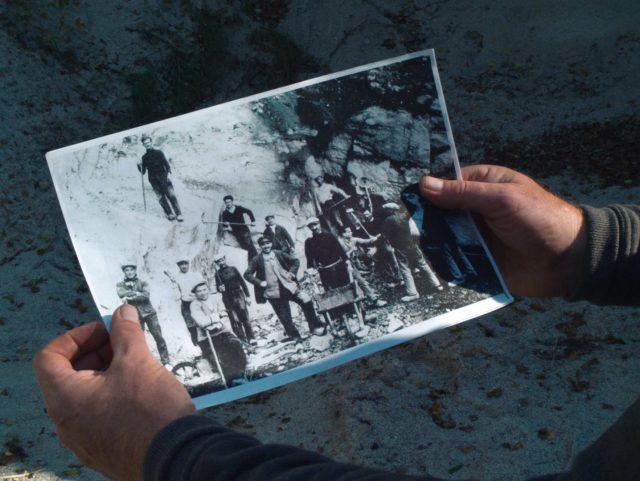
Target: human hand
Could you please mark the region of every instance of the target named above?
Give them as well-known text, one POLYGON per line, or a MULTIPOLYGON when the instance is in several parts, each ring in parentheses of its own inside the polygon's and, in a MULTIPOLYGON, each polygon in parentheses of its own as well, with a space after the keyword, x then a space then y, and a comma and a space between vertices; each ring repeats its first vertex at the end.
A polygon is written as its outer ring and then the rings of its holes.
POLYGON ((431 177, 422 177, 420 184, 420 193, 436 205, 447 208, 462 208, 471 211, 479 224, 479 228, 500 269, 511 292, 517 295, 540 297, 567 296, 574 290, 581 277, 583 261, 587 253, 586 227, 581 209, 550 193, 530 178, 508 168, 488 165, 475 165, 462 168, 462 180, 444 180, 431 177))
POLYGON ((152 440, 161 429, 175 419, 195 412, 194 406, 185 388, 150 353, 139 323, 137 311, 134 307, 125 305, 118 308, 113 315, 110 336, 102 323, 91 323, 76 328, 53 340, 34 359, 33 366, 44 397, 48 413, 55 425, 61 443, 72 450, 82 463, 117 481, 137 481, 142 479, 144 457, 152 440))
POLYGON ((267 287, 267 282, 265 281, 261 281, 260 283, 260 287, 265 288, 267 287))

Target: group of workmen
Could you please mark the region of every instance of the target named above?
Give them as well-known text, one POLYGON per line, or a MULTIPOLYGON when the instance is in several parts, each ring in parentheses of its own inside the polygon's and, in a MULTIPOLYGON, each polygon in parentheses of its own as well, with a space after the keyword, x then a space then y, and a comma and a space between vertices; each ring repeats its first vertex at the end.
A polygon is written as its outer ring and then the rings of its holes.
MULTIPOLYGON (((455 236, 440 214, 423 205, 411 191, 403 192, 401 196, 408 209, 387 200, 367 186, 367 181, 350 174, 346 191, 317 174, 310 182, 314 213, 304 223, 310 234, 303 243, 308 276, 318 278, 324 292, 350 285, 362 293, 368 308, 382 307, 387 304, 366 279, 367 274, 388 276, 387 286, 404 286, 401 302, 412 302, 420 297, 414 276, 419 273, 431 290, 443 290, 446 283, 438 277, 422 253, 411 230, 411 223, 437 243, 451 275, 448 285, 460 285, 477 273, 455 241, 455 236)), ((260 304, 270 304, 284 330, 283 341, 299 341, 303 337, 293 321, 290 302, 298 304, 304 316, 310 335, 321 336, 326 335, 326 326, 319 317, 308 289, 302 289, 298 276, 301 259, 296 255, 295 242, 285 227, 277 223, 275 215, 267 215, 265 228, 255 244, 252 231, 256 220, 252 210, 236 204, 232 194, 223 197, 224 206, 219 217, 221 231, 234 238, 238 247, 247 252, 247 268, 242 274, 221 255, 214 257, 215 294, 212 280, 190 269, 190 261, 179 259, 177 276, 164 272, 179 290, 182 315, 194 346, 199 346, 204 356, 223 377, 224 383, 243 378, 247 363, 247 355, 257 343, 249 312, 252 300, 247 282, 253 284, 255 301, 260 304)), ((121 266, 125 278, 117 284, 117 292, 122 301, 137 306, 141 324, 147 326, 156 343, 162 363, 171 368, 169 355, 156 312, 149 299, 149 284, 137 277, 137 267, 132 263, 121 266)), ((153 148, 151 139, 145 136, 141 139, 146 151, 139 166, 141 174, 148 173, 149 180, 168 219, 182 221, 182 215, 169 177, 170 165, 162 151, 153 148)))

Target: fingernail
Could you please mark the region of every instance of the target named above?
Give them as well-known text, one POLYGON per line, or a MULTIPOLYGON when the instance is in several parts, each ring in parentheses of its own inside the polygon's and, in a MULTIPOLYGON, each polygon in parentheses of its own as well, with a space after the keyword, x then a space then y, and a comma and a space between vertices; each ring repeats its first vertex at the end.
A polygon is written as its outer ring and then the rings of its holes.
POLYGON ((138 314, 137 309, 133 306, 129 304, 125 304, 117 308, 117 312, 120 318, 126 320, 133 322, 138 322, 138 314))
POLYGON ((444 183, 442 179, 437 178, 429 176, 424 176, 422 180, 423 186, 427 190, 437 192, 441 191, 443 189, 444 183))

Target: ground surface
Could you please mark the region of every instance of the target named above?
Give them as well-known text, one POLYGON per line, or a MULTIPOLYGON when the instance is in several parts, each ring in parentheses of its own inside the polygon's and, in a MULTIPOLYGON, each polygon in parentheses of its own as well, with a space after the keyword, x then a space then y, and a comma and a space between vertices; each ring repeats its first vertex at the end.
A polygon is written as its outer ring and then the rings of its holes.
MULTIPOLYGON (((101 480, 60 446, 45 412, 29 366, 32 356, 50 337, 97 316, 70 246, 44 161, 45 151, 136 125, 329 72, 424 48, 435 48, 458 150, 463 162, 497 161, 531 173, 552 189, 581 203, 638 202, 640 120, 637 114, 640 85, 640 12, 635 1, 528 2, 455 0, 447 1, 262 1, 208 2, 206 9, 187 6, 190 2, 0 0, 0 204, 3 220, 0 233, 0 479, 28 470, 36 480, 101 480)), ((208 411, 207 415, 265 440, 301 445, 347 461, 409 473, 428 473, 446 478, 512 480, 565 468, 575 454, 598 436, 640 394, 640 339, 637 310, 560 301, 520 300, 509 308, 275 391, 208 411)))

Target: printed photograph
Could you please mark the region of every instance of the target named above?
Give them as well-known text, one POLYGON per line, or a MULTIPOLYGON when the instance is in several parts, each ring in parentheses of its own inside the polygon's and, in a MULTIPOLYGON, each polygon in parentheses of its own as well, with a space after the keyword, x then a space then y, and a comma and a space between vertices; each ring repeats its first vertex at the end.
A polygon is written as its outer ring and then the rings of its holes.
POLYGON ((185 385, 200 408, 255 394, 485 313, 512 301, 468 213, 441 209, 421 198, 417 183, 423 174, 455 179, 459 167, 432 51, 424 51, 344 71, 47 153, 50 170, 77 255, 100 313, 107 317, 123 302, 135 306, 152 352, 185 385))

